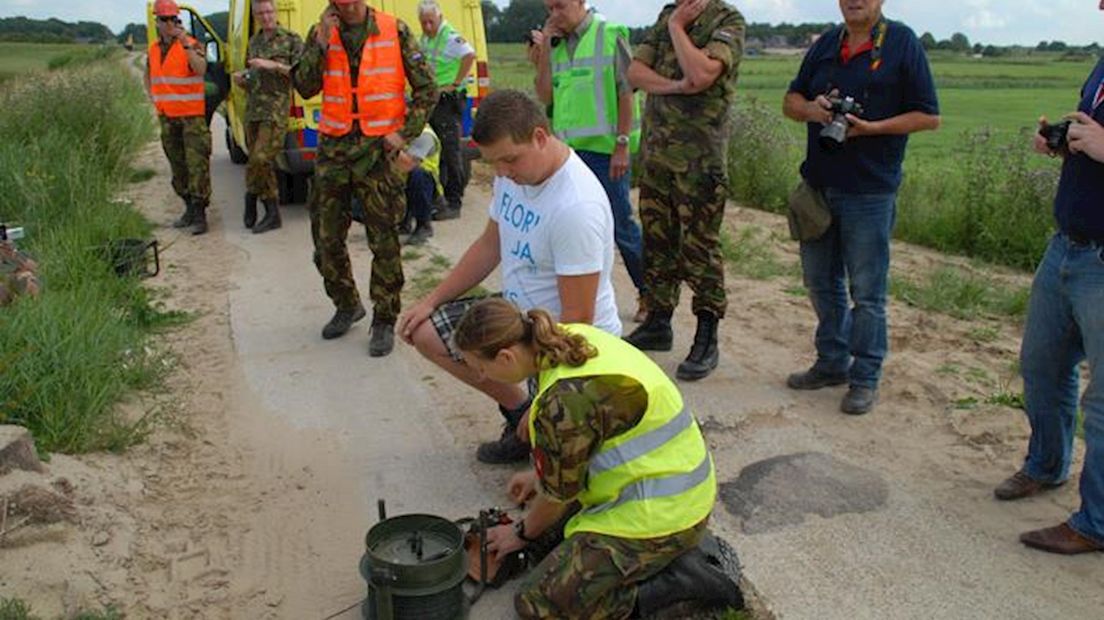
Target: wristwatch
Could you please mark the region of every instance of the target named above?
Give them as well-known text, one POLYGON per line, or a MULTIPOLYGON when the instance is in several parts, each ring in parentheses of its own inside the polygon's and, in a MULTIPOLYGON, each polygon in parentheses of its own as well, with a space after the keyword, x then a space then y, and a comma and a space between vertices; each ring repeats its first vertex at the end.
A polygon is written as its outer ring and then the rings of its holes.
POLYGON ((514 525, 515 536, 516 535, 518 539, 526 543, 531 543, 535 542, 535 539, 527 537, 525 534, 525 529, 524 518, 517 520, 514 525))
POLYGON ((626 146, 630 144, 630 136, 625 134, 621 134, 616 137, 616 143, 619 145, 624 145, 626 146))

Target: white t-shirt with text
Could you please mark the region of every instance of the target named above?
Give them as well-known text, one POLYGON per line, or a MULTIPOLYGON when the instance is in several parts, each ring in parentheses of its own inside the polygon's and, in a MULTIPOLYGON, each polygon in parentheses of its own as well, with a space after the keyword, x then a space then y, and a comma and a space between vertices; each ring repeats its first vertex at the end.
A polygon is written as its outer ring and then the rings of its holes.
POLYGON ((618 315, 611 276, 614 252, 613 222, 610 204, 602 185, 581 159, 572 151, 564 165, 540 185, 520 185, 504 177, 495 177, 489 217, 498 224, 504 297, 524 311, 534 308, 544 308, 558 320, 562 311, 556 276, 573 276, 600 273, 593 325, 619 337, 622 327, 618 315))

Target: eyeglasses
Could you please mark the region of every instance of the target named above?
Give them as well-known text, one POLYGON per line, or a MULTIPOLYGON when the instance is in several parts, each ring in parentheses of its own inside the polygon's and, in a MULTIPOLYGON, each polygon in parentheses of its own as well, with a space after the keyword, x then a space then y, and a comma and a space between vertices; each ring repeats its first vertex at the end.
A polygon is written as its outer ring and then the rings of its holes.
POLYGON ((178 18, 174 16, 161 16, 157 17, 158 21, 165 22, 173 22, 177 21, 178 18))

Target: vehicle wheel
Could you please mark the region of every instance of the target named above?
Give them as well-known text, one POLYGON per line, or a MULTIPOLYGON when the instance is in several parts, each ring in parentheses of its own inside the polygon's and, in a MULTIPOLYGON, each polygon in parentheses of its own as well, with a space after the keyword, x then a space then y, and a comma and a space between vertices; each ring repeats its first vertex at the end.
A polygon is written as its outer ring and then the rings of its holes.
POLYGON ((248 160, 248 155, 235 141, 229 127, 227 127, 225 131, 226 143, 232 164, 245 164, 248 160))
POLYGON ((290 175, 289 190, 289 195, 291 203, 303 204, 307 203, 309 194, 309 186, 310 176, 305 174, 290 175))

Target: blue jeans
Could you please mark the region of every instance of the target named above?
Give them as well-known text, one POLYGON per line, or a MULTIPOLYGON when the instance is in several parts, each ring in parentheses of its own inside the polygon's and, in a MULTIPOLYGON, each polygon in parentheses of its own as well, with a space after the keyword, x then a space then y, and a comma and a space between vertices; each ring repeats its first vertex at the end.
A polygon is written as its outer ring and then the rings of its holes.
POLYGON ((821 372, 836 375, 847 375, 851 386, 877 388, 887 347, 886 303, 890 238, 895 219, 895 194, 848 194, 829 189, 824 192, 834 217, 829 229, 821 239, 801 244, 800 252, 805 284, 818 318, 815 340, 817 359, 814 368, 821 372))
POLYGON ((1079 363, 1088 359, 1090 382, 1081 401, 1084 417, 1084 436, 1087 450, 1080 480, 1081 509, 1070 518, 1068 525, 1083 535, 1104 544, 1104 246, 1097 244, 1076 244, 1060 233, 1052 238, 1034 278, 1021 352, 1021 370, 1024 380, 1025 408, 1032 430, 1024 471, 1031 478, 1049 483, 1061 482, 1068 478, 1075 430, 1079 391, 1079 363))
POLYGON ((431 219, 431 213, 437 194, 436 183, 433 176, 428 172, 420 167, 415 167, 410 173, 407 180, 406 188, 407 210, 405 219, 413 218, 418 224, 428 224, 431 219))
POLYGON ((616 181, 610 178, 609 169, 611 156, 606 154, 579 150, 577 154, 596 176, 605 190, 611 205, 614 224, 614 239, 633 284, 641 294, 646 291, 643 275, 643 243, 640 227, 633 218, 630 196, 631 174, 628 173, 616 181))

